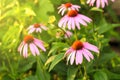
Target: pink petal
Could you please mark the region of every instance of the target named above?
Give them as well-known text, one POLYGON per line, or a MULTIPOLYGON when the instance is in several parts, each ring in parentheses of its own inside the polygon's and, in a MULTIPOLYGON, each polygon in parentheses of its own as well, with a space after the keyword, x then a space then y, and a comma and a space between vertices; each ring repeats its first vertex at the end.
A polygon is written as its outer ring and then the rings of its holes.
POLYGON ((101 1, 102 8, 106 7, 105 6, 105 4, 104 0, 101 1))
POLYGON ((18 48, 18 50, 20 53, 21 55, 22 49, 25 43, 23 42, 25 41, 21 42, 18 48))
POLYGON ((68 18, 65 18, 63 25, 63 28, 65 28, 67 24, 68 20, 68 18))
POLYGON ((35 28, 31 28, 28 32, 29 34, 35 31, 35 28))
POLYGON ((73 19, 69 18, 68 23, 68 29, 71 30, 71 23, 72 25, 71 20, 73 19))
POLYGON ((97 0, 96 4, 97 8, 99 8, 101 3, 101 0, 97 0))
POLYGON ((61 13, 62 17, 63 16, 66 10, 66 8, 64 8, 61 13))
POLYGON ((26 59, 27 58, 27 54, 28 48, 28 44, 25 44, 23 50, 23 55, 26 59))
POLYGON ((36 56, 33 44, 32 42, 29 46, 30 46, 30 49, 34 57, 35 56, 36 56))
POLYGON ((87 26, 86 22, 83 20, 82 21, 81 15, 77 14, 79 15, 75 17, 76 21, 85 26, 87 26))
POLYGON ((61 18, 58 24, 59 27, 62 27, 63 24, 66 19, 67 18, 68 18, 66 14, 63 18, 61 18))
POLYGON ((45 30, 49 29, 45 26, 42 26, 40 27, 44 30, 45 30))
POLYGON ((83 52, 82 53, 87 60, 89 62, 90 62, 90 58, 88 54, 83 50, 85 49, 82 49, 83 52))
POLYGON ((35 25, 32 25, 28 27, 27 30, 29 30, 35 27, 33 26, 35 25))
POLYGON ((99 53, 99 51, 97 47, 87 42, 85 42, 83 43, 84 47, 84 48, 88 49, 97 53, 99 53))
POLYGON ((78 29, 80 30, 80 27, 79 22, 76 18, 75 21, 75 23, 78 29))
POLYGON ((74 18, 71 18, 71 23, 73 31, 75 28, 75 23, 74 18))
POLYGON ((84 52, 92 59, 94 59, 94 57, 91 53, 91 52, 86 49, 84 49, 84 52))
POLYGON ((79 16, 85 21, 89 23, 92 21, 90 18, 84 15, 80 14, 79 16))
POLYGON ((71 48, 67 50, 65 54, 65 55, 69 54, 74 50, 71 48))
POLYGON ((38 49, 35 44, 31 43, 34 48, 35 51, 38 56, 40 54, 38 49))
POLYGON ((68 55, 67 60, 67 65, 71 57, 72 53, 68 55))
POLYGON ((71 57, 70 62, 71 66, 74 62, 75 56, 76 51, 74 51, 70 54, 72 54, 71 57))
POLYGON ((79 49, 76 53, 76 65, 78 65, 80 63, 81 64, 83 60, 82 51, 80 50, 79 49))
POLYGON ((44 51, 46 51, 46 50, 43 45, 42 41, 38 40, 39 39, 34 39, 34 43, 40 48, 44 51))

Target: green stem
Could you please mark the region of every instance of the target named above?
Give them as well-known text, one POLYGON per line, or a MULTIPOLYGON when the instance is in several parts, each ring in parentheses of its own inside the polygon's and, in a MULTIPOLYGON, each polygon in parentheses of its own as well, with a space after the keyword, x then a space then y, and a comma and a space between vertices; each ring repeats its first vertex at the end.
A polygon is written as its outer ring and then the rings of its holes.
POLYGON ((75 39, 78 40, 77 33, 76 29, 74 30, 75 34, 75 39))
POLYGON ((84 70, 84 75, 83 80, 87 80, 87 76, 86 67, 85 65, 83 66, 84 70))

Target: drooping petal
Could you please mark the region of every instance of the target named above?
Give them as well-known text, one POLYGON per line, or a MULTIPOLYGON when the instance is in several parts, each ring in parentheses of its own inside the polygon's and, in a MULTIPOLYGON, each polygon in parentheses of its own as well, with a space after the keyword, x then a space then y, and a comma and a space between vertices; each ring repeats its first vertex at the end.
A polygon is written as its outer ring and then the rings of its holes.
POLYGON ((97 0, 96 3, 96 7, 99 8, 101 3, 101 0, 97 0))
POLYGON ((41 25, 41 27, 43 30, 47 30, 48 28, 45 26, 41 25))
POLYGON ((29 46, 30 46, 30 49, 34 57, 35 55, 36 57, 35 50, 32 42, 29 46))
POLYGON ((46 51, 46 50, 43 45, 42 41, 38 40, 39 39, 34 39, 34 41, 35 45, 36 45, 44 51, 46 51))
POLYGON ((38 56, 40 54, 38 49, 35 44, 31 43, 34 48, 35 51, 38 56))
POLYGON ((90 58, 88 54, 87 55, 86 50, 85 52, 83 48, 82 51, 82 53, 87 60, 89 62, 90 62, 90 58))
POLYGON ((79 16, 86 22, 90 23, 92 20, 88 17, 84 15, 80 14, 79 16))
POLYGON ((91 52, 86 49, 84 49, 84 52, 92 59, 94 59, 94 57, 91 52))
POLYGON ((61 25, 63 25, 65 20, 67 19, 65 18, 68 18, 66 14, 62 19, 60 19, 59 23, 58 21, 58 26, 61 27, 63 26, 61 25))
POLYGON ((29 34, 35 31, 35 28, 31 28, 28 32, 29 34))
POLYGON ((67 58, 67 65, 70 59, 72 54, 69 54, 67 58))
POLYGON ((71 18, 72 29, 74 30, 75 28, 75 22, 74 18, 71 18))
POLYGON ((22 43, 21 41, 20 47, 19 45, 18 50, 20 53, 21 54, 24 44, 25 46, 24 40, 22 43))
POLYGON ((70 64, 72 65, 73 64, 75 59, 75 55, 76 51, 74 51, 70 54, 73 54, 71 55, 70 64))
POLYGON ((27 58, 27 54, 28 48, 28 44, 25 44, 23 50, 23 55, 26 59, 27 58))
POLYGON ((81 50, 77 50, 76 55, 76 65, 81 64, 83 60, 82 50, 81 52, 81 50))
POLYGON ((97 47, 87 42, 85 42, 83 43, 84 47, 85 48, 89 50, 93 51, 97 53, 99 53, 99 51, 97 47))
POLYGON ((76 21, 85 26, 87 26, 87 23, 82 19, 81 15, 78 14, 78 17, 75 17, 76 21))
POLYGON ((72 48, 71 48, 67 50, 65 54, 66 55, 70 54, 73 50, 72 48))

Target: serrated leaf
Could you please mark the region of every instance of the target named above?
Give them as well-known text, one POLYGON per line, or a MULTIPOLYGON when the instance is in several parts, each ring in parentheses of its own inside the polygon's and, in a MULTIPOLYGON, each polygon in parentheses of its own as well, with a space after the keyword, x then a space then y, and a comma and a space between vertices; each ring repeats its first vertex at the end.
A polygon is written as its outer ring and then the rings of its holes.
POLYGON ((62 60, 64 56, 64 53, 61 53, 57 55, 51 64, 49 70, 50 72, 54 67, 54 66, 62 60))

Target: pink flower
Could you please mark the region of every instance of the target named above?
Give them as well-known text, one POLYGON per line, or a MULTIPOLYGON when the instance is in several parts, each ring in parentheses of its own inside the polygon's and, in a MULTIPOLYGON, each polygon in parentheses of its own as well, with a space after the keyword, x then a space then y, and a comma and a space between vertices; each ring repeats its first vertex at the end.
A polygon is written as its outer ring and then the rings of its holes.
POLYGON ((40 24, 36 23, 36 24, 29 26, 28 29, 27 29, 29 34, 35 32, 33 31, 38 32, 42 32, 42 28, 43 30, 47 30, 47 27, 42 24, 40 24))
POLYGON ((65 38, 69 38, 73 35, 72 32, 68 31, 65 31, 65 35, 64 33, 65 38))
POLYGON ((80 24, 85 25, 83 26, 87 26, 87 21, 89 24, 92 20, 86 16, 81 14, 77 14, 79 13, 75 10, 72 10, 68 11, 67 15, 66 15, 59 21, 58 26, 60 27, 64 27, 64 29, 67 25, 69 30, 73 29, 74 30, 76 26, 79 30, 80 28, 80 24))
POLYGON ((65 3, 67 4, 63 4, 59 7, 57 8, 60 10, 57 12, 62 14, 60 15, 64 15, 65 11, 70 10, 75 10, 79 11, 80 6, 71 4, 72 3, 65 3))
POLYGON ((37 47, 41 48, 43 51, 47 51, 46 50, 43 45, 43 41, 37 39, 30 35, 28 35, 24 37, 24 40, 23 40, 18 48, 18 52, 19 50, 20 54, 24 54, 23 55, 26 59, 28 55, 28 50, 30 47, 30 50, 34 57, 35 56, 40 54, 38 48, 37 47))
MULTIPOLYGON (((87 0, 87 4, 90 4, 88 5, 93 6, 96 1, 96 7, 98 8, 102 7, 103 8, 106 6, 104 5, 108 5, 108 0, 87 0)), ((111 0, 113 2, 116 0, 111 0)))
POLYGON ((88 61, 90 62, 90 58, 93 59, 94 59, 94 57, 90 51, 89 50, 93 51, 97 53, 99 53, 99 51, 97 47, 87 42, 82 42, 78 40, 74 42, 70 48, 70 49, 67 50, 65 54, 66 57, 67 55, 67 64, 69 60, 71 65, 74 63, 75 60, 76 65, 81 64, 83 61, 83 55, 87 60, 88 61))

